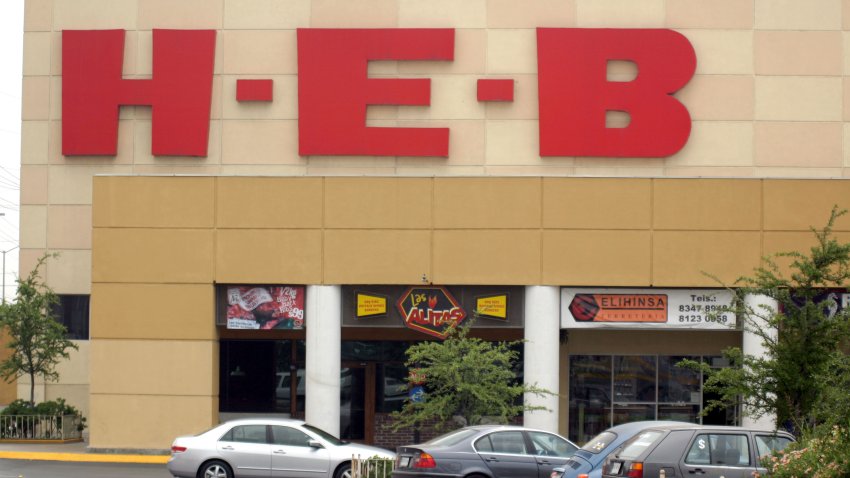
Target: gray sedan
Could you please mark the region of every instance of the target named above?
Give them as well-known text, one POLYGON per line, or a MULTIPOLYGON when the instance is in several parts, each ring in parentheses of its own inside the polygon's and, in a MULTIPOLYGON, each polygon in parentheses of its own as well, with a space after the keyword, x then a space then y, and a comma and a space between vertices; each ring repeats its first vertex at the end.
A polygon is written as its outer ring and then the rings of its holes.
POLYGON ((397 466, 392 478, 441 477, 458 477, 478 476, 498 478, 548 478, 554 467, 563 465, 577 450, 577 446, 563 437, 550 432, 514 426, 494 425, 484 425, 463 428, 418 445, 403 446, 397 449, 397 466))
POLYGON ((364 459, 375 457, 394 459, 396 455, 384 449, 341 441, 326 432, 297 420, 268 418, 264 419, 246 419, 230 421, 198 435, 177 437, 172 444, 172 453, 167 465, 169 472, 176 477, 189 478, 294 477, 337 478, 350 478, 352 455, 364 459))

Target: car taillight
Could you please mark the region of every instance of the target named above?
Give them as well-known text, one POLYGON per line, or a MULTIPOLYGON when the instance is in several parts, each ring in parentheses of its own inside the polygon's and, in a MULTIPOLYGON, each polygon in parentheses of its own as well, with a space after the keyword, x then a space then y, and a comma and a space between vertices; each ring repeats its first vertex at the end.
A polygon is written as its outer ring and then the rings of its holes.
POLYGON ((630 466, 628 472, 626 476, 630 478, 643 478, 643 462, 633 462, 630 466))
POLYGON ((422 452, 419 456, 413 463, 413 468, 436 468, 436 463, 433 457, 430 454, 422 452))
POLYGON ((174 453, 182 453, 186 451, 187 449, 187 447, 179 446, 172 446, 171 448, 171 452, 174 453))

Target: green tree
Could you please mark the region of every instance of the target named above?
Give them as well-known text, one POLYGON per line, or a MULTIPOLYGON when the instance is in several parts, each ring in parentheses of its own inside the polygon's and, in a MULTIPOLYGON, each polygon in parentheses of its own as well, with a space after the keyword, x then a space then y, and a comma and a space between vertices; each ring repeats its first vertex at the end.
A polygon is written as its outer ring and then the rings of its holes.
POLYGON ((58 303, 58 296, 41 280, 40 271, 48 259, 56 257, 56 254, 45 254, 38 261, 35 267, 25 279, 17 279, 16 299, 12 302, 0 305, 0 326, 4 326, 9 340, 7 346, 11 351, 11 356, 0 363, 0 374, 8 383, 24 375, 30 376, 30 403, 34 405, 35 379, 39 374, 47 381, 58 381, 58 375, 55 368, 61 359, 69 359, 69 349, 77 350, 78 346, 66 338, 66 328, 53 317, 55 307, 58 303))
POLYGON ((481 423, 483 419, 500 423, 506 423, 526 410, 545 410, 545 407, 528 404, 523 401, 524 393, 530 393, 540 396, 554 394, 550 391, 520 382, 514 370, 519 357, 518 347, 523 341, 505 342, 490 342, 468 336, 470 324, 453 330, 443 342, 421 342, 410 347, 407 352, 407 366, 425 379, 425 401, 416 402, 406 399, 402 410, 393 414, 395 430, 410 426, 417 427, 426 422, 434 422, 437 429, 444 429, 458 417, 464 425, 473 425, 481 423))
POLYGON ((724 355, 731 361, 732 367, 713 370, 706 365, 685 360, 682 364, 706 373, 705 391, 718 393, 719 398, 708 403, 705 411, 732 405, 743 405, 745 412, 754 416, 775 415, 778 425, 790 428, 799 435, 819 424, 832 422, 850 412, 849 363, 844 351, 850 337, 850 308, 838 309, 837 296, 824 293, 826 289, 845 288, 850 284, 850 243, 841 243, 834 238, 833 231, 836 220, 847 212, 836 207, 832 211, 827 225, 821 230, 811 228, 817 240, 808 253, 786 252, 764 258, 752 275, 737 280, 732 304, 744 329, 758 335, 765 350, 764 356, 745 355, 738 347, 725 350, 724 355), (744 297, 752 294, 766 296, 775 300, 779 307, 762 306, 754 307, 745 304, 744 297))

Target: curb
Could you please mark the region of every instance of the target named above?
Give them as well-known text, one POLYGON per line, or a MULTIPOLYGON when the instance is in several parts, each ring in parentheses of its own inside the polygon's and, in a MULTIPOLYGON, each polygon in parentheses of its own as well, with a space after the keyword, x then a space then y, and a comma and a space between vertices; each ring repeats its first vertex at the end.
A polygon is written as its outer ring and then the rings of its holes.
POLYGON ((123 463, 152 464, 166 464, 171 455, 139 455, 117 454, 73 453, 29 452, 12 452, 0 451, 0 459, 54 461, 77 462, 123 463))

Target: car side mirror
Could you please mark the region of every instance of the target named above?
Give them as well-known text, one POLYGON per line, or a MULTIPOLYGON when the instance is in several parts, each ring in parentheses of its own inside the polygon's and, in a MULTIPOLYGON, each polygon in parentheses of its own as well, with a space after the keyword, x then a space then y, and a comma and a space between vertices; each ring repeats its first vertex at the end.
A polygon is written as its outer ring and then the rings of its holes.
POLYGON ((308 444, 310 447, 319 449, 324 447, 322 443, 316 440, 310 440, 309 439, 308 444))

